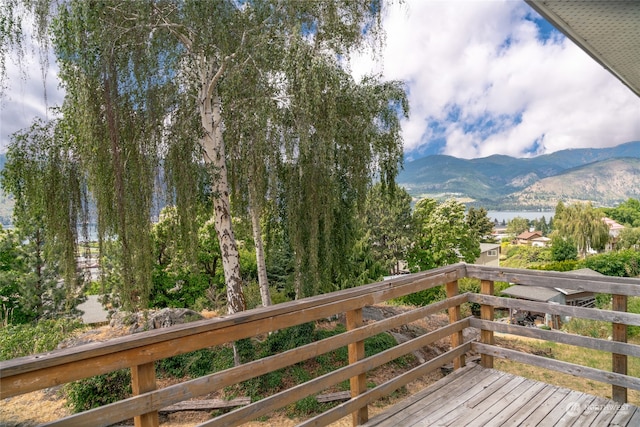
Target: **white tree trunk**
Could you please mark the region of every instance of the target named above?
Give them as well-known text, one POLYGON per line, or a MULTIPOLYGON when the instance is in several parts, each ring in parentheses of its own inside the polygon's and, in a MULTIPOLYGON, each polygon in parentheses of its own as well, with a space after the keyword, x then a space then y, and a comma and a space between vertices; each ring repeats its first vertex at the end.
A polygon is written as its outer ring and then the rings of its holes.
POLYGON ((249 192, 249 211, 251 216, 253 237, 255 245, 258 279, 262 305, 266 307, 271 305, 271 299, 266 267, 260 220, 260 206, 253 195, 250 189, 249 192))
POLYGON ((214 222, 220 245, 223 268, 227 290, 228 313, 234 313, 245 309, 245 303, 242 288, 242 281, 240 273, 239 254, 233 231, 230 207, 229 190, 224 142, 222 133, 221 98, 214 93, 212 97, 208 93, 207 84, 203 84, 199 99, 201 118, 204 134, 201 143, 204 149, 204 162, 211 167, 213 196, 214 222))

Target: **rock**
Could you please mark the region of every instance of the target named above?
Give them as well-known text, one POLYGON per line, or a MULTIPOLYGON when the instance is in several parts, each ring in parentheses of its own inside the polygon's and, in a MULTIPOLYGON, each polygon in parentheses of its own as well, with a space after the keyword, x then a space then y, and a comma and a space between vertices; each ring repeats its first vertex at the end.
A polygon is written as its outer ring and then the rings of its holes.
POLYGON ((199 313, 189 309, 181 308, 166 308, 156 311, 148 311, 136 313, 117 312, 112 315, 110 326, 114 328, 128 327, 130 333, 136 333, 156 329, 164 328, 197 320, 201 320, 205 318, 199 313))

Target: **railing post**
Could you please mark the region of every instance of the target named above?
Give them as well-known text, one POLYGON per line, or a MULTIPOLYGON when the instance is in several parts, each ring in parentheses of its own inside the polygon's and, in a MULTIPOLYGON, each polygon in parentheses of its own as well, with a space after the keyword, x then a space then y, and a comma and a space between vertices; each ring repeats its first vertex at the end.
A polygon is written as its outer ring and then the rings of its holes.
MULTIPOLYGON (((353 364, 365 358, 365 352, 364 341, 358 341, 348 345, 349 364, 353 364)), ((351 398, 354 398, 367 390, 366 379, 366 372, 350 379, 351 398)), ((347 330, 352 330, 363 325, 363 311, 361 307, 346 313, 347 330)), ((365 406, 352 413, 353 426, 357 426, 368 422, 368 407, 365 406)))
MULTIPOLYGON (((458 280, 446 283, 446 294, 447 298, 451 298, 459 294, 458 280)), ((451 323, 461 320, 461 310, 460 305, 457 305, 448 309, 449 321, 451 323)), ((463 331, 458 331, 450 336, 452 350, 462 344, 463 344, 463 331)), ((465 356, 463 355, 454 359, 453 363, 454 365, 454 369, 459 369, 465 365, 465 356)))
MULTIPOLYGON (((627 375, 627 355, 612 353, 612 372, 627 375)), ((627 343, 627 324, 612 323, 612 340, 627 343)), ((612 385, 612 399, 617 402, 622 404, 627 403, 627 388, 619 386, 612 385)), ((627 312, 627 295, 613 295, 612 300, 612 310, 627 312)))
MULTIPOLYGON (((482 304, 481 307, 481 319, 493 321, 494 319, 494 306, 482 304)), ((493 295, 494 291, 494 282, 487 280, 481 280, 481 293, 487 295, 493 295)), ((481 330, 481 341, 483 344, 494 345, 494 336, 493 331, 487 330, 481 330)), ((493 356, 485 354, 481 354, 481 365, 486 368, 493 368, 493 363, 494 361, 493 356)))
MULTIPOLYGON (((156 365, 152 362, 131 367, 132 391, 134 395, 139 395, 156 389, 155 366, 156 365)), ((134 421, 135 427, 159 427, 159 419, 158 412, 155 411, 134 417, 134 421)))

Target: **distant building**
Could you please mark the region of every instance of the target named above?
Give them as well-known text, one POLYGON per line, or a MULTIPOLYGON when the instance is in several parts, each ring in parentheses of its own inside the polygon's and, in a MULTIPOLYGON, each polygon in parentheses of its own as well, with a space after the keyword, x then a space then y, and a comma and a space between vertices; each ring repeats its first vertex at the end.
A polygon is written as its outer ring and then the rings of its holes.
POLYGON ((530 244, 533 246, 538 247, 546 247, 550 245, 551 239, 547 237, 541 236, 543 237, 537 237, 530 240, 530 244))
MULTIPOLYGON (((593 292, 558 288, 550 288, 538 286, 522 285, 514 285, 502 291, 502 294, 514 298, 532 301, 544 302, 581 307, 595 307, 595 296, 593 292)), ((553 328, 559 328, 561 324, 561 320, 559 316, 550 316, 549 314, 533 312, 519 313, 512 310, 510 318, 517 323, 522 321, 521 316, 525 317, 530 316, 532 322, 543 323, 553 328)), ((586 268, 567 272, 567 274, 574 274, 592 276, 601 276, 601 274, 593 270, 586 268)))
POLYGON ((541 231, 527 231, 522 233, 516 237, 516 243, 522 245, 532 245, 534 239, 543 237, 543 235, 541 231))
POLYGON ((609 228, 609 233, 610 239, 606 246, 605 251, 612 251, 618 241, 619 234, 621 230, 625 228, 624 226, 618 223, 614 220, 603 216, 602 220, 609 228))
POLYGON ((500 244, 484 243, 480 243, 480 247, 481 251, 480 257, 475 261, 475 264, 491 266, 500 266, 500 250, 501 246, 500 244))

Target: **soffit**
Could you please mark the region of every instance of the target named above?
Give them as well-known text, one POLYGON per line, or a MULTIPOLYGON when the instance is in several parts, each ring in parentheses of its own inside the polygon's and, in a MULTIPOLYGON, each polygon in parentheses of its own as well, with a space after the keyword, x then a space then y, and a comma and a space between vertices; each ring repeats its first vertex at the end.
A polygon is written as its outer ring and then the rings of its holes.
POLYGON ((525 0, 530 6, 613 74, 632 90, 636 95, 640 96, 640 0, 525 0))

